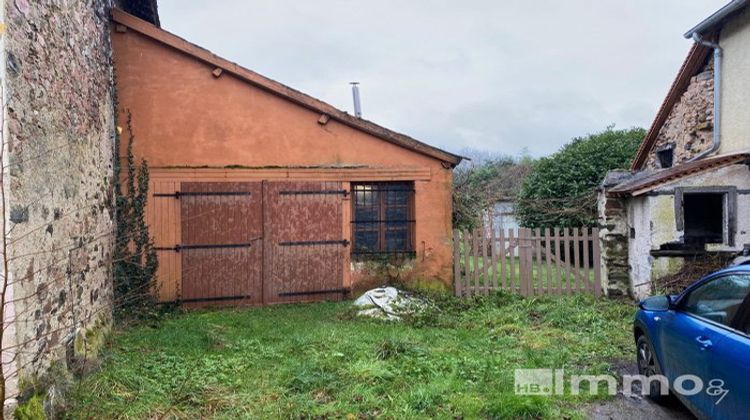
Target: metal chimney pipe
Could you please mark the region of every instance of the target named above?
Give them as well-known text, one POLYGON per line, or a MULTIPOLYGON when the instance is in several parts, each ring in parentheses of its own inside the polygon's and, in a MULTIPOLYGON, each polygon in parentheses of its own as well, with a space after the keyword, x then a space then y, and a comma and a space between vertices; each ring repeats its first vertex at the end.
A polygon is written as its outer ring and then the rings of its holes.
POLYGON ((352 86, 352 91, 354 107, 354 113, 357 118, 361 118, 362 116, 359 87, 358 88, 359 82, 349 82, 352 86))

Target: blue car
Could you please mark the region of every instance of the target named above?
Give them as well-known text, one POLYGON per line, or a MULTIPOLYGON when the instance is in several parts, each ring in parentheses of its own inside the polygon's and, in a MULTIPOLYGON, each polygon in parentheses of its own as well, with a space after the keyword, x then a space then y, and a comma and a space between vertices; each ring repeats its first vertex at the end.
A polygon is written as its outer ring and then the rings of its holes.
POLYGON ((644 389, 649 397, 657 401, 670 393, 677 397, 699 418, 722 419, 741 419, 750 418, 750 265, 740 265, 712 273, 693 284, 678 296, 654 296, 641 301, 634 322, 634 332, 639 373, 651 378, 644 389))

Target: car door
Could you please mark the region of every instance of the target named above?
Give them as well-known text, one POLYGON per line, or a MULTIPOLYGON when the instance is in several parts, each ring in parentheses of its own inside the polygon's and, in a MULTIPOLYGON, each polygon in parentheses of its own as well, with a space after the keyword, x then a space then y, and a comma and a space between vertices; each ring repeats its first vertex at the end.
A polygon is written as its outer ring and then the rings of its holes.
POLYGON ((714 355, 717 349, 725 349, 734 320, 750 290, 750 276, 746 274, 723 274, 704 282, 684 294, 677 303, 676 310, 670 313, 665 321, 669 324, 663 329, 663 343, 666 372, 672 388, 684 402, 705 416, 713 417, 717 409, 714 398, 705 391, 709 381, 715 379, 712 364, 716 359, 714 355), (702 384, 686 379, 685 375, 694 375, 701 379, 702 384), (702 385, 700 390, 697 385, 702 385))
MULTIPOLYGON (((732 328, 725 333, 725 338, 719 345, 715 346, 711 354, 708 382, 706 384, 706 393, 713 399, 714 409, 712 413, 712 418, 723 419, 733 419, 746 417, 750 410, 750 296, 748 296, 733 321, 732 328)), ((744 275, 750 277, 750 273, 744 275)))

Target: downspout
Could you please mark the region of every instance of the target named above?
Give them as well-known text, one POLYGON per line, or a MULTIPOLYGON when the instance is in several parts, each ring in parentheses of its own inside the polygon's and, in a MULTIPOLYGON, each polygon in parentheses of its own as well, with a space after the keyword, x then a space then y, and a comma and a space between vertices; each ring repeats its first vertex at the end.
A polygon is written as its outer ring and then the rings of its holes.
POLYGON ((698 160, 715 152, 719 149, 721 138, 721 83, 722 65, 723 51, 719 44, 705 40, 698 32, 693 32, 692 39, 697 43, 712 48, 714 53, 714 88, 713 119, 712 142, 711 146, 706 150, 702 152, 687 161, 693 161, 698 160))

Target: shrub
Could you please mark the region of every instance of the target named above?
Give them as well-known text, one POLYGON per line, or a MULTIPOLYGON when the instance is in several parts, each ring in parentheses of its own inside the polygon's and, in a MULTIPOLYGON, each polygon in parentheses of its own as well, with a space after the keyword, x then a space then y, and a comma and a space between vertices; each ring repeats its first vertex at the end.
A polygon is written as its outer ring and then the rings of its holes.
POLYGON ((527 157, 516 159, 506 156, 494 156, 488 157, 474 156, 472 161, 466 161, 454 170, 453 179, 453 224, 456 229, 473 229, 481 225, 483 213, 499 201, 514 197, 519 189, 521 182, 529 171, 531 166, 531 159, 527 157))
POLYGON ((540 159, 534 163, 531 172, 521 186, 516 205, 516 214, 522 226, 532 228, 594 226, 597 220, 596 201, 596 190, 609 170, 628 168, 642 139, 645 135, 645 130, 641 128, 633 128, 625 130, 616 130, 612 125, 601 132, 574 139, 553 155, 540 159))

